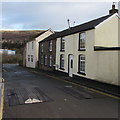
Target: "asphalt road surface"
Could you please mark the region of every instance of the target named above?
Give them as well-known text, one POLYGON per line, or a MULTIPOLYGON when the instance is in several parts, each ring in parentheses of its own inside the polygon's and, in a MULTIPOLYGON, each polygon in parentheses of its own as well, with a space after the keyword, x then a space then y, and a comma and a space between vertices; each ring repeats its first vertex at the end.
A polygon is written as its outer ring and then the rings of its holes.
POLYGON ((6 118, 118 118, 118 100, 98 93, 89 90, 76 85, 71 84, 64 81, 61 81, 57 79, 42 74, 37 74, 27 69, 14 64, 10 65, 11 64, 7 64, 5 65, 4 66, 4 71, 3 76, 5 80, 5 86, 4 107, 4 112, 3 117, 6 118))

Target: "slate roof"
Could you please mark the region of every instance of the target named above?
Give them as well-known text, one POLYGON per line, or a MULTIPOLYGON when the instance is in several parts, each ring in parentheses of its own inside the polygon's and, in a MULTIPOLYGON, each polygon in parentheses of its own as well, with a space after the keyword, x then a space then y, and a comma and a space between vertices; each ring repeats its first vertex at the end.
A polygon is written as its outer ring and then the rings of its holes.
POLYGON ((93 29, 99 24, 110 17, 112 15, 107 15, 102 17, 101 17, 88 22, 82 24, 74 27, 72 27, 69 29, 64 30, 51 35, 42 41, 41 42, 45 41, 50 40, 61 37, 73 34, 84 31, 88 30, 93 29))

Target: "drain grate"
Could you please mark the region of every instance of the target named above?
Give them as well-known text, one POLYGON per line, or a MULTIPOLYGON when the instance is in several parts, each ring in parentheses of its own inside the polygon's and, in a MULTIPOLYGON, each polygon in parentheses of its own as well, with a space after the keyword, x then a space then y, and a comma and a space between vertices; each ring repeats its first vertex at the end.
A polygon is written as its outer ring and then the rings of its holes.
POLYGON ((9 106, 13 106, 27 104, 37 103, 48 102, 53 101, 50 97, 43 92, 40 88, 36 87, 32 88, 21 88, 7 89, 7 99, 8 99, 7 101, 9 105, 9 106))

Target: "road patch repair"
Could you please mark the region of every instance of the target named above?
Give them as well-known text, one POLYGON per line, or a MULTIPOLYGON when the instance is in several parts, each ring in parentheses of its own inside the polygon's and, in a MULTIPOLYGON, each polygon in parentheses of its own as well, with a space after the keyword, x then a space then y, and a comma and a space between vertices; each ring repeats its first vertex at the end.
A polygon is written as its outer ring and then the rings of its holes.
POLYGON ((72 86, 71 86, 67 85, 69 86, 64 86, 57 88, 60 90, 67 94, 68 94, 73 97, 79 100, 88 99, 93 99, 102 98, 106 98, 106 96, 104 95, 98 94, 87 90, 83 88, 78 88, 80 89, 75 88, 72 86))
POLYGON ((5 99, 9 106, 14 106, 18 105, 29 104, 40 103, 53 101, 50 97, 43 92, 40 88, 36 87, 31 87, 33 88, 16 88, 6 89, 6 93, 5 97, 6 97, 5 99))
MULTIPOLYGON (((44 71, 29 69, 29 71, 31 71, 33 73, 37 74, 41 74, 47 76, 56 80, 64 81, 64 82, 74 85, 76 85, 84 89, 89 90, 93 92, 98 93, 102 95, 103 95, 116 99, 120 100, 119 88, 118 86, 116 90, 116 87, 114 91, 114 88, 110 87, 111 85, 110 86, 105 84, 101 83, 97 84, 97 81, 96 84, 97 85, 88 82, 85 80, 86 83, 81 83, 80 82, 80 81, 73 78, 68 77, 66 77, 70 79, 66 79, 65 76, 61 76, 61 74, 56 73, 54 73, 50 72, 52 73, 47 73, 44 71), (100 84, 100 88, 99 85, 100 84)), ((83 80, 81 81, 83 82, 83 80)))

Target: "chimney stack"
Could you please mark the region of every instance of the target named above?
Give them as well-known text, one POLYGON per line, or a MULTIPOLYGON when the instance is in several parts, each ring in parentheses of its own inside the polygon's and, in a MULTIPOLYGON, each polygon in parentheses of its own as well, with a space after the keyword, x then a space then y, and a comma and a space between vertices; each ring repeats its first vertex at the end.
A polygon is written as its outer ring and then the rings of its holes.
POLYGON ((115 5, 113 1, 112 9, 110 10, 109 11, 110 16, 111 15, 117 13, 118 13, 118 9, 115 9, 115 5))

